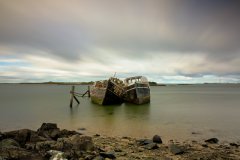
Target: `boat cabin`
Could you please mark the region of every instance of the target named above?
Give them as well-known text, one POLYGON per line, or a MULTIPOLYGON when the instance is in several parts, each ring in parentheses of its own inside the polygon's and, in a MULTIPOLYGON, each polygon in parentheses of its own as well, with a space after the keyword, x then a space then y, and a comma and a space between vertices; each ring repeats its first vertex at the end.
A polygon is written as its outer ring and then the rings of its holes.
POLYGON ((148 81, 146 77, 142 76, 136 76, 134 77, 130 77, 125 79, 124 82, 126 86, 131 85, 136 83, 147 84, 148 84, 148 81))

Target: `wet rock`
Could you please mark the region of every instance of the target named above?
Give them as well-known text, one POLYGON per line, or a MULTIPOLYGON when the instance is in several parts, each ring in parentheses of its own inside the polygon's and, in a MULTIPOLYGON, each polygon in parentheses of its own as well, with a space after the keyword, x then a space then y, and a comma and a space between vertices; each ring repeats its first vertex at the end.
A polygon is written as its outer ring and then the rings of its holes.
MULTIPOLYGON (((73 150, 78 151, 90 151, 94 150, 94 145, 92 141, 92 138, 88 136, 74 135, 68 138, 58 138, 58 140, 53 142, 51 141, 50 145, 51 149, 65 151, 73 150)), ((48 143, 47 146, 49 146, 48 143)), ((45 144, 40 144, 43 145, 45 144)))
POLYGON ((162 140, 160 136, 158 135, 154 135, 152 141, 159 144, 162 144, 162 140))
POLYGON ((146 145, 145 144, 144 148, 150 150, 154 149, 158 149, 159 148, 157 144, 155 143, 150 143, 146 145))
POLYGON ((56 143, 56 141, 46 141, 42 142, 37 142, 36 144, 36 148, 35 146, 36 150, 45 152, 46 151, 53 149, 56 143))
POLYGON ((64 129, 60 131, 59 134, 59 138, 69 137, 77 134, 80 135, 81 135, 79 132, 66 130, 67 129, 64 129))
POLYGON ((169 150, 172 154, 176 155, 185 153, 184 152, 184 150, 179 146, 174 144, 170 144, 169 146, 169 150))
POLYGON ((93 159, 94 160, 103 160, 105 159, 101 156, 98 156, 93 159))
POLYGON ((100 156, 104 157, 102 158, 116 159, 116 157, 114 153, 112 152, 100 152, 100 156))
POLYGON ((92 157, 92 159, 97 155, 92 154, 94 153, 83 151, 77 150, 73 149, 73 150, 64 151, 64 152, 67 156, 68 159, 80 159, 78 158, 87 159, 85 158, 90 159, 88 158, 92 157))
POLYGON ((3 138, 4 140, 4 136, 5 137, 3 133, 0 132, 0 142, 3 138))
POLYGON ((58 128, 56 123, 43 123, 39 129, 36 131, 44 131, 56 129, 60 129, 58 128))
POLYGON ((20 147, 19 143, 15 140, 13 139, 2 139, 4 140, 0 141, 0 148, 16 148, 20 147))
POLYGON ((23 146, 27 143, 26 142, 30 141, 31 134, 35 134, 33 133, 35 132, 28 129, 21 129, 20 131, 19 129, 17 136, 14 138, 21 144, 19 145, 23 146))
POLYGON ((54 149, 56 150, 67 151, 72 149, 73 148, 73 144, 71 142, 69 138, 58 138, 57 142, 54 144, 54 149))
POLYGON ((203 147, 207 148, 209 146, 206 144, 202 144, 202 148, 203 147))
POLYGON ((58 127, 57 129, 57 124, 53 123, 43 123, 41 127, 37 130, 38 135, 41 136, 42 136, 49 139, 58 140, 56 139, 60 137, 58 136, 62 133, 60 133, 60 129, 58 127))
POLYGON ((98 150, 100 152, 105 152, 105 150, 101 148, 97 147, 96 146, 96 150, 98 150))
POLYGON ((4 139, 1 141, 0 142, 0 157, 3 159, 7 159, 5 160, 11 159, 24 160, 26 159, 31 160, 35 159, 38 160, 42 160, 41 156, 26 150, 27 149, 21 148, 20 149, 20 145, 16 140, 12 139, 11 139, 7 138, 9 139, 4 139))
POLYGON ((74 149, 82 150, 84 151, 93 150, 94 148, 93 142, 92 141, 92 137, 88 136, 74 135, 73 136, 69 138, 69 143, 71 143, 72 144, 74 149))
MULTIPOLYGON (((39 135, 35 132, 32 132, 30 138, 29 142, 32 143, 40 142, 45 141, 48 139, 41 136, 37 136, 39 135)), ((28 142, 29 141, 25 142, 28 143, 28 142)))
POLYGON ((36 144, 34 143, 27 143, 26 145, 25 143, 25 148, 28 150, 35 150, 36 146, 36 144))
POLYGON ((22 129, 18 130, 7 132, 4 133, 4 138, 10 138, 16 140, 23 148, 25 144, 29 142, 31 143, 35 143, 41 141, 45 141, 46 139, 46 138, 39 136, 38 136, 37 132, 27 129, 22 129))
MULTIPOLYGON (((23 148, 26 143, 31 141, 31 137, 33 140, 34 138, 33 139, 34 135, 37 139, 38 137, 35 131, 34 131, 27 129, 23 129, 14 131, 6 132, 5 133, 5 138, 11 138, 15 140, 16 140, 23 148)), ((39 138, 38 140, 40 140, 39 138)))
POLYGON ((50 160, 67 160, 63 152, 55 150, 51 150, 47 152, 47 153, 51 155, 50 160))
POLYGON ((41 156, 37 154, 33 153, 22 148, 16 147, 14 148, 10 148, 12 149, 6 148, 1 148, 0 151, 0 157, 4 158, 2 159, 11 160, 42 160, 41 156))
POLYGON ((86 160, 90 160, 94 159, 95 155, 87 155, 83 158, 86 160))
POLYGON ((238 144, 234 143, 229 143, 230 146, 233 146, 238 148, 240 146, 238 144))
POLYGON ((218 143, 219 140, 216 138, 211 138, 204 141, 208 143, 214 144, 218 143))
POLYGON ((146 145, 152 143, 153 143, 153 141, 148 139, 139 139, 141 140, 137 140, 137 143, 140 145, 146 145))
POLYGON ((53 140, 57 140, 58 137, 59 139, 60 131, 59 129, 55 129, 49 132, 49 135, 53 140))
POLYGON ((16 130, 14 131, 5 132, 4 134, 5 138, 10 138, 15 139, 15 138, 18 134, 19 130, 16 130))

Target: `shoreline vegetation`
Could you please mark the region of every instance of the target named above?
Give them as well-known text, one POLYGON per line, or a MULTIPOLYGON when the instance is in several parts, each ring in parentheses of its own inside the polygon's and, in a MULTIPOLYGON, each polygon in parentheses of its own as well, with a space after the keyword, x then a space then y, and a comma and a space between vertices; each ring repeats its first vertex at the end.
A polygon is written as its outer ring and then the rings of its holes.
POLYGON ((43 123, 40 128, 36 131, 28 129, 23 129, 1 133, 0 134, 0 159, 3 160, 15 159, 22 160, 48 160, 46 159, 55 160, 105 160, 109 159, 132 160, 138 159, 143 160, 215 160, 236 160, 240 158, 239 142, 233 143, 221 142, 216 138, 211 138, 204 141, 189 141, 179 142, 171 140, 169 142, 165 142, 159 135, 155 135, 151 138, 138 139, 131 137, 112 137, 96 134, 92 136, 86 135, 76 131, 72 131, 64 129, 59 129, 55 123, 43 123))

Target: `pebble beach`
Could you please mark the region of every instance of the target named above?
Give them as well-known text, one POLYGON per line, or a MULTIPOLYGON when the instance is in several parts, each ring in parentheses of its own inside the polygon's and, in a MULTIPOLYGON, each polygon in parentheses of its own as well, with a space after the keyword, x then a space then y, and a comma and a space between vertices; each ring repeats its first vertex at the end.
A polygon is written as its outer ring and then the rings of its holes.
POLYGON ((192 141, 192 140, 180 142, 175 140, 165 141, 161 138, 161 135, 153 135, 153 137, 145 138, 141 139, 132 137, 112 137, 99 134, 91 135, 85 135, 76 131, 72 131, 58 128, 56 123, 43 123, 40 128, 35 131, 28 129, 22 129, 0 133, 0 160, 7 160, 13 159, 24 160, 48 160, 46 159, 55 160, 99 160, 112 159, 129 160, 133 159, 151 160, 238 160, 240 157, 239 142, 229 143, 225 141, 221 142, 218 138, 214 137, 201 141, 192 141))

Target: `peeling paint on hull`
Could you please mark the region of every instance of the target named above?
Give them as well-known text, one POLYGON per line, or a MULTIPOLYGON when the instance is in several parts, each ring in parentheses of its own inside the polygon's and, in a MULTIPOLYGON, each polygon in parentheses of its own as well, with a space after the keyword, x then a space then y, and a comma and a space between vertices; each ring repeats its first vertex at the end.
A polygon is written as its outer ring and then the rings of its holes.
POLYGON ((106 87, 98 88, 95 87, 91 89, 90 93, 91 95, 91 101, 94 103, 101 105, 108 105, 119 104, 123 103, 123 100, 120 93, 116 93, 116 84, 115 84, 110 80, 108 80, 107 85, 106 87))
POLYGON ((142 104, 149 103, 150 101, 150 88, 148 86, 144 86, 136 83, 132 85, 127 87, 127 88, 124 95, 124 101, 131 103, 138 104, 142 104))

